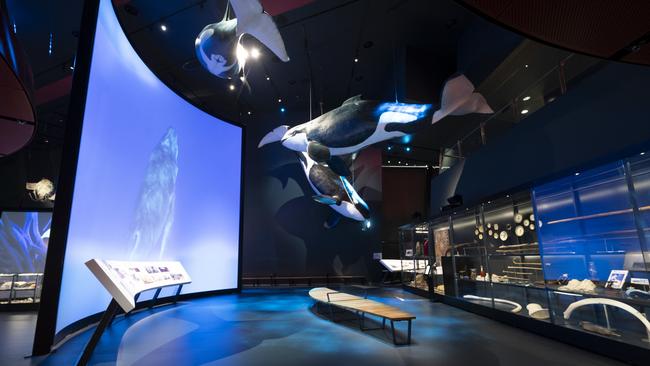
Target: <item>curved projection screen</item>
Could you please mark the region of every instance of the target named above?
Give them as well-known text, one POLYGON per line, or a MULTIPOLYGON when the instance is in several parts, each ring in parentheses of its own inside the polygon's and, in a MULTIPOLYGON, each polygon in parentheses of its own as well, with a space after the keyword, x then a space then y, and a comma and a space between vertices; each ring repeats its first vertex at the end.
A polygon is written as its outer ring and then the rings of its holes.
POLYGON ((121 28, 109 0, 102 0, 99 8, 71 212, 56 327, 56 333, 76 321, 105 309, 110 301, 108 294, 83 263, 92 258, 115 260, 172 260, 181 262, 194 281, 182 290, 187 293, 236 288, 238 274, 242 129, 211 116, 196 108, 169 89, 149 70, 131 46, 121 28))

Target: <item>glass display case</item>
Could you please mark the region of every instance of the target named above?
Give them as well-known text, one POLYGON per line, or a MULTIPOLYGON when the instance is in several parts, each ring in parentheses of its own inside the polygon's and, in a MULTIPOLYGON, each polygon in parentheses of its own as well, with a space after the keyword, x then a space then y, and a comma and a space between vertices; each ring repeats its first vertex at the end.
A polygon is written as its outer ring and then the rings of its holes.
POLYGON ((443 287, 434 287, 434 292, 479 305, 650 349, 650 253, 647 248, 650 237, 650 159, 643 154, 634 158, 619 161, 587 171, 576 172, 570 176, 535 187, 532 191, 511 195, 451 214, 430 224, 436 249, 433 276, 435 282, 437 272, 442 272, 443 287))
POLYGON ((456 297, 465 301, 542 320, 548 321, 548 299, 545 290, 533 207, 528 192, 515 195, 508 195, 500 200, 487 202, 476 207, 451 215, 451 256, 442 258, 444 274, 451 273, 445 276, 445 295, 456 297))
POLYGON ((619 161, 591 170, 575 173, 571 176, 537 187, 533 190, 540 229, 539 233, 545 284, 549 292, 550 309, 554 324, 589 332, 616 340, 649 348, 650 328, 650 302, 649 269, 650 259, 647 244, 649 232, 650 192, 650 160, 641 155, 635 158, 619 161))
POLYGON ((430 224, 431 239, 433 243, 431 258, 433 264, 431 268, 431 275, 432 289, 435 294, 441 295, 445 295, 444 277, 443 263, 442 261, 443 257, 449 258, 451 254, 450 227, 450 222, 448 218, 444 217, 433 221, 430 224))
POLYGON ((42 285, 43 273, 21 273, 19 274, 0 274, 0 304, 32 303, 39 302, 42 285))
POLYGON ((429 289, 432 284, 431 275, 432 277, 431 257, 433 254, 433 249, 430 245, 430 238, 429 223, 423 223, 406 225, 399 228, 399 245, 401 264, 401 280, 403 285, 408 288, 414 289, 423 293, 429 293, 429 289))

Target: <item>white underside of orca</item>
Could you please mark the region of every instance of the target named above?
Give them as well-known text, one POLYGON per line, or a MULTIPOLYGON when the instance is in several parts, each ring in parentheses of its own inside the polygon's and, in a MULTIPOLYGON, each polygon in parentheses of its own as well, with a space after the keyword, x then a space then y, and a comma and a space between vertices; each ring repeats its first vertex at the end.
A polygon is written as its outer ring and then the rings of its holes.
POLYGON ((386 131, 385 128, 388 123, 408 123, 416 120, 416 117, 410 114, 397 112, 384 112, 380 117, 376 128, 372 135, 362 142, 353 146, 337 148, 330 148, 330 153, 335 156, 351 154, 376 143, 404 136, 407 134, 399 131, 386 131))
MULTIPOLYGON (((362 214, 358 211, 354 205, 348 202, 343 201, 338 205, 334 204, 328 206, 341 215, 348 218, 358 221, 363 221, 365 220, 362 214)), ((301 161, 301 165, 302 167, 308 182, 313 191, 318 195, 323 195, 323 193, 321 192, 314 186, 309 178, 309 172, 315 163, 308 155, 306 152, 301 152, 305 159, 307 163, 306 164, 301 161)))

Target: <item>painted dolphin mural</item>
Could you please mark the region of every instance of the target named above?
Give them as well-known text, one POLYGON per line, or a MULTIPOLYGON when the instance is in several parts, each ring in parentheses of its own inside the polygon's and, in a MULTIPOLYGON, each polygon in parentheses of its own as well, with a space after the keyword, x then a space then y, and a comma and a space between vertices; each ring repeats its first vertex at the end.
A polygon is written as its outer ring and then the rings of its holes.
POLYGON ((130 260, 140 260, 156 258, 162 258, 174 219, 175 195, 178 170, 178 139, 174 128, 169 128, 163 137, 151 152, 135 215, 133 231, 131 237, 131 248, 129 256, 130 260))
POLYGON ((349 181, 345 176, 340 176, 327 166, 316 162, 305 152, 298 152, 298 157, 308 182, 315 194, 313 198, 316 202, 330 206, 338 215, 330 217, 324 226, 329 229, 336 225, 340 216, 343 216, 358 221, 363 221, 369 218, 370 214, 369 208, 367 204, 360 196, 349 181))
POLYGON ((230 79, 235 76, 242 76, 248 54, 247 50, 241 45, 243 35, 248 34, 254 37, 267 47, 279 58, 286 63, 289 59, 282 38, 271 16, 263 11, 262 7, 258 0, 229 0, 237 18, 227 20, 228 12, 227 10, 222 21, 208 25, 200 32, 195 41, 195 53, 202 66, 214 75, 221 78, 230 79))
POLYGON ((259 143, 258 148, 270 143, 280 141, 286 148, 299 152, 307 152, 311 158, 320 163, 327 163, 334 171, 343 176, 349 175, 343 164, 336 157, 357 152, 362 149, 373 144, 399 137, 418 131, 431 123, 435 123, 448 115, 462 115, 472 113, 494 113, 482 95, 474 92, 474 85, 462 74, 448 80, 443 88, 440 109, 433 113, 431 104, 417 104, 397 103, 363 100, 358 95, 347 100, 341 106, 305 123, 293 127, 281 126, 268 133, 259 143))

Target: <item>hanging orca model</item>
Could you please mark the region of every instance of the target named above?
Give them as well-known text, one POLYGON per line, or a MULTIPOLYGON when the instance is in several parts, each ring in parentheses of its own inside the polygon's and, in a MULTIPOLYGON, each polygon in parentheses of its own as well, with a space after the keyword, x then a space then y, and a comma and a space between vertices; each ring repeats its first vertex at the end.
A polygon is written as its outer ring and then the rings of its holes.
POLYGON ((338 223, 339 215, 358 221, 363 221, 369 218, 370 211, 368 206, 365 201, 361 198, 347 178, 336 173, 326 165, 317 163, 305 152, 298 152, 298 157, 308 182, 315 194, 313 198, 316 202, 330 206, 338 215, 332 216, 323 224, 328 230, 338 223))
POLYGON ((241 40, 244 34, 250 34, 267 47, 284 62, 288 62, 289 60, 282 38, 271 16, 263 11, 262 7, 258 0, 229 0, 236 15, 235 19, 227 20, 228 12, 227 10, 222 21, 208 25, 200 32, 195 41, 195 51, 198 59, 204 68, 214 75, 221 78, 230 79, 234 76, 241 76, 249 53, 241 44, 241 40))
POLYGON ((343 176, 347 175, 345 171, 339 170, 342 165, 337 156, 355 153, 370 145, 412 133, 428 125, 430 119, 434 124, 448 115, 462 115, 472 113, 494 113, 482 95, 474 92, 474 85, 462 74, 447 80, 443 89, 440 109, 431 114, 431 104, 421 104, 394 103, 364 100, 357 96, 348 99, 341 106, 307 122, 294 127, 281 126, 268 133, 259 143, 258 148, 270 143, 279 141, 289 149, 300 152, 307 152, 311 158, 320 163, 328 163, 333 170, 343 176))

